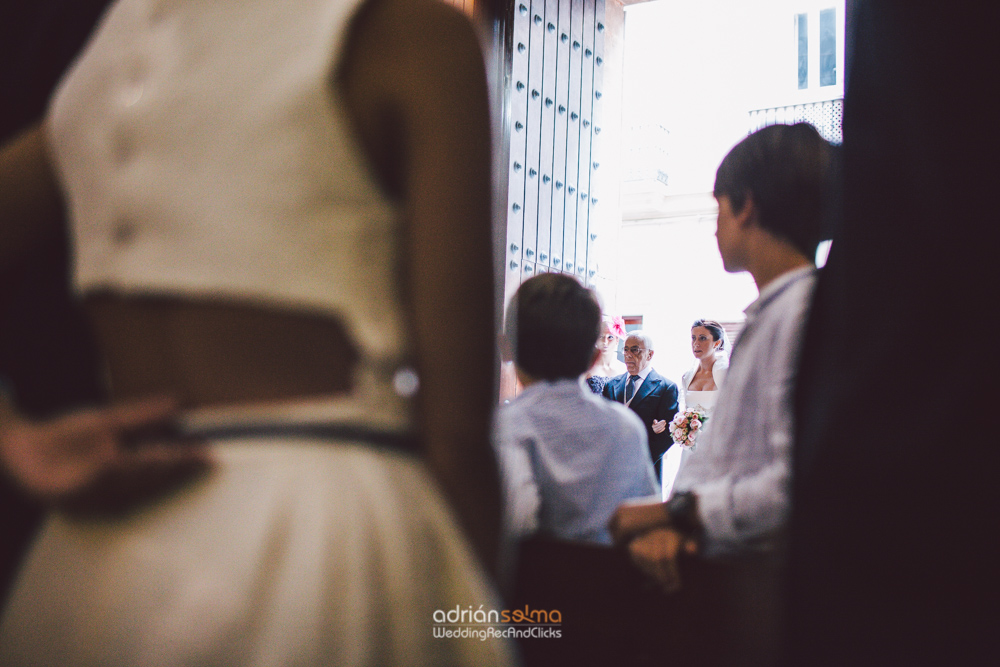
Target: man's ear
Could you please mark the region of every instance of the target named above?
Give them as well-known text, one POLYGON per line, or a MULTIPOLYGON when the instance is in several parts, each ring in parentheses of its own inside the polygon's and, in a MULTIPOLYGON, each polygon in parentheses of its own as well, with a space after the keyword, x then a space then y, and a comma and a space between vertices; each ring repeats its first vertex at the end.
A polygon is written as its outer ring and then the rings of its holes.
POLYGON ((752 225, 757 225, 758 208, 751 192, 748 191, 745 196, 743 206, 739 212, 734 212, 734 219, 737 225, 741 228, 745 228, 752 225))
POLYGON ((654 355, 654 350, 650 349, 651 350, 647 350, 649 354, 648 359, 651 361, 654 355))

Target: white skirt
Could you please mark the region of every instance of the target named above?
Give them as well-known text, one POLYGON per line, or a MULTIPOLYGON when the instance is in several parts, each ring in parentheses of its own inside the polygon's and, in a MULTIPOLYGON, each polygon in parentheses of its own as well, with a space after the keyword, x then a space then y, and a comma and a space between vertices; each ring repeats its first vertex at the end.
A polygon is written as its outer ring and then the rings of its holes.
POLYGON ((56 514, 49 518, 26 560, 0 625, 0 665, 283 666, 352 665, 504 665, 513 663, 510 645, 495 639, 435 639, 432 634, 433 611, 471 607, 498 608, 499 603, 423 465, 413 457, 364 445, 303 437, 272 437, 226 441, 212 446, 218 464, 209 476, 124 519, 80 521, 56 514))

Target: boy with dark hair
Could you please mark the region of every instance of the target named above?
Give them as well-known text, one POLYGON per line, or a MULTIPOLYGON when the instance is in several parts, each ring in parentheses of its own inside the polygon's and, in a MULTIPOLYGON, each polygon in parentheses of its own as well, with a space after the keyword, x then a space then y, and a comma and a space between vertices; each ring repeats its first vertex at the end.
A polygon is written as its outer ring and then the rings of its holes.
POLYGON ((645 430, 637 416, 625 407, 592 393, 580 379, 600 352, 596 346, 602 313, 595 294, 569 275, 552 273, 536 276, 522 283, 508 307, 505 336, 514 349, 514 359, 518 377, 525 387, 518 397, 498 413, 498 452, 507 495, 507 532, 514 540, 536 532, 557 538, 603 544, 611 544, 607 523, 618 504, 628 499, 655 495, 658 491, 647 449, 645 430))
MULTIPOLYGON (((702 613, 714 619, 714 640, 700 641, 704 664, 774 664, 780 623, 781 545, 788 515, 794 384, 803 330, 816 278, 814 256, 829 203, 835 163, 834 149, 810 125, 772 125, 750 135, 734 147, 719 166, 714 192, 719 204, 716 237, 726 271, 751 273, 760 296, 745 309, 746 322, 733 352, 731 364, 712 418, 712 426, 678 473, 674 495, 665 503, 623 505, 616 513, 611 526, 617 541, 627 545, 635 563, 670 590, 679 587, 678 557, 682 552, 704 556, 707 560, 692 562, 687 575, 695 573, 693 589, 726 591, 726 605, 689 610, 691 619, 702 613)), ((689 604, 698 605, 699 594, 691 594, 689 604)))
POLYGON ((519 376, 527 374, 535 380, 555 380, 580 376, 592 366, 601 319, 601 308, 594 294, 575 280, 561 274, 542 274, 523 283, 516 292, 508 308, 505 330, 506 337, 515 345, 514 354, 519 376))
POLYGON ((777 237, 784 239, 808 259, 814 256, 822 235, 825 216, 830 204, 830 180, 834 175, 831 170, 835 155, 833 147, 807 122, 791 125, 772 125, 755 132, 739 143, 724 158, 717 171, 713 195, 721 203, 724 197, 735 211, 743 210, 748 200, 752 200, 757 212, 760 227, 777 237))
MULTIPOLYGON (((789 456, 792 427, 792 389, 803 327, 815 279, 814 253, 821 235, 834 162, 833 147, 808 124, 768 126, 746 137, 729 152, 718 169, 714 191, 719 205, 716 237, 726 271, 751 273, 761 294, 745 311, 747 315, 713 419, 713 426, 680 471, 674 488, 683 491, 665 504, 622 507, 614 519, 614 533, 623 541, 651 529, 666 528, 698 539, 702 552, 712 557, 770 550, 787 517, 789 456)), ((632 542, 634 556, 643 543, 642 535, 632 542)))

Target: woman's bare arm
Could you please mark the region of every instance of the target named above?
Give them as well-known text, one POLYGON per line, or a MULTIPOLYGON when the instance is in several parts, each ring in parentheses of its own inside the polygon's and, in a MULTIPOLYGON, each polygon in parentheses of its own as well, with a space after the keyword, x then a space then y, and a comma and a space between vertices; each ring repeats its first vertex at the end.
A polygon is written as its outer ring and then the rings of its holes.
MULTIPOLYGON (((44 421, 27 420, 20 415, 12 401, 0 391, 0 476, 6 477, 31 496, 69 511, 102 513, 124 511, 166 493, 209 468, 209 458, 201 446, 165 446, 147 443, 135 448, 127 446, 127 436, 134 431, 168 422, 177 413, 173 400, 153 399, 103 408, 81 410, 44 421)), ((16 279, 17 268, 33 260, 34 252, 61 232, 61 196, 50 163, 42 125, 37 124, 0 149, 0 269, 6 277, 16 279)))
POLYGON ((0 270, 6 274, 22 262, 29 261, 32 252, 59 232, 61 212, 61 198, 49 158, 42 125, 38 123, 14 138, 0 150, 0 270))
POLYGON ((497 467, 488 436, 494 401, 494 328, 491 211, 491 164, 488 92, 481 49, 472 26, 456 9, 433 0, 371 0, 355 26, 339 80, 362 140, 388 188, 405 203, 404 276, 421 385, 419 409, 428 463, 486 565, 495 566, 501 508, 497 467))

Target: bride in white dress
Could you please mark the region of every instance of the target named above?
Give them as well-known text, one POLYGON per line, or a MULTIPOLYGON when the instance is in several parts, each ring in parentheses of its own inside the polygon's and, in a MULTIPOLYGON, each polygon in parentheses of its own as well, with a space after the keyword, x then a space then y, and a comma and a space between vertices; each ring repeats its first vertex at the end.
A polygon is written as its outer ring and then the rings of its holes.
POLYGON ((681 391, 681 400, 685 409, 700 406, 711 412, 715 405, 729 365, 728 358, 728 341, 724 330, 720 324, 713 320, 699 319, 693 324, 691 332, 692 350, 696 363, 682 376, 681 391))
MULTIPOLYGON (((729 350, 728 338, 721 324, 713 320, 699 319, 694 322, 691 331, 691 342, 695 363, 682 377, 680 388, 681 410, 697 407, 701 407, 710 415, 716 404, 729 364, 728 356, 729 350)), ((669 498, 675 477, 686 454, 690 450, 680 447, 671 447, 663 460, 662 481, 663 500, 669 498)), ((706 423, 705 428, 709 428, 711 423, 706 423)))

